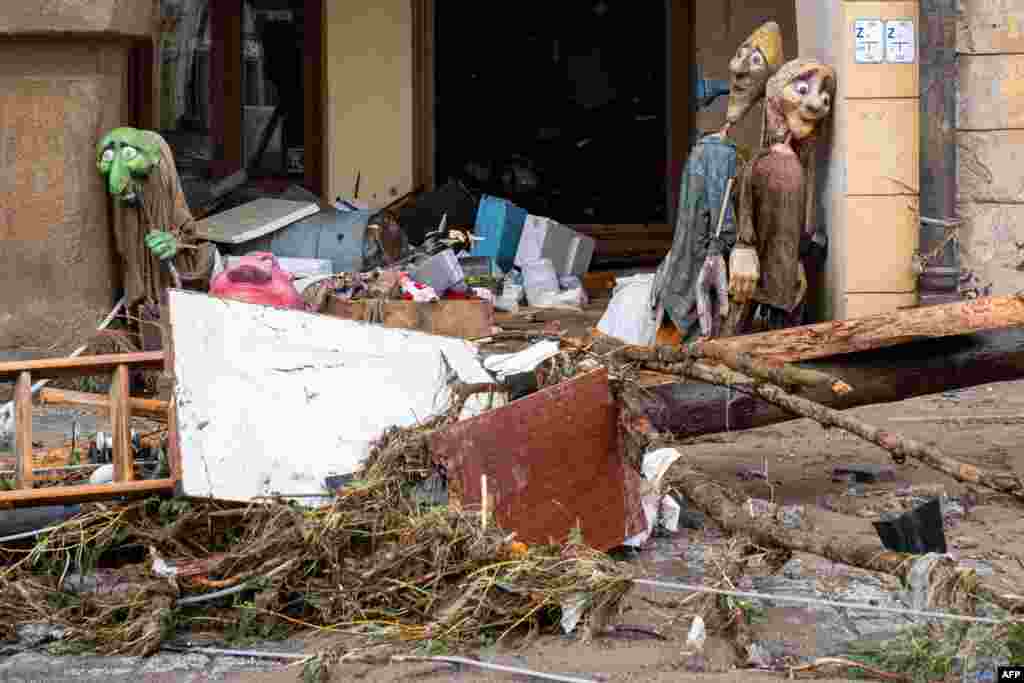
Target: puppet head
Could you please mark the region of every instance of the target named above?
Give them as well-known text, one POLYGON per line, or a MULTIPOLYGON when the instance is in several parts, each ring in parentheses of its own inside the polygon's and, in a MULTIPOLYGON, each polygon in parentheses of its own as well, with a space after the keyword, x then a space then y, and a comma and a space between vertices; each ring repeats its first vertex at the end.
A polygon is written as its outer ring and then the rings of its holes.
POLYGON ((141 185, 159 164, 161 154, 158 138, 148 131, 139 130, 134 128, 122 127, 111 131, 101 139, 96 148, 97 164, 99 171, 107 180, 109 193, 113 196, 129 206, 139 206, 141 185))
POLYGON ((756 30, 738 49, 730 63, 730 93, 727 114, 727 123, 734 124, 741 120, 753 105, 764 96, 767 81, 780 67, 784 58, 781 31, 778 24, 774 22, 767 22, 756 30))
POLYGON ((814 136, 831 113, 837 86, 836 72, 833 68, 811 59, 798 59, 787 63, 769 81, 767 86, 766 127, 766 141, 772 143, 781 142, 790 133, 797 142, 814 136))

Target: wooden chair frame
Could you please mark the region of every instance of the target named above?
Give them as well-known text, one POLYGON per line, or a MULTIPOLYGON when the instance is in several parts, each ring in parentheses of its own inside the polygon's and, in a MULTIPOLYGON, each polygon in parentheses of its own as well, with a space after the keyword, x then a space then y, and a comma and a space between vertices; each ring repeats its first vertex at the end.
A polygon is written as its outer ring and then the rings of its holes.
POLYGON ((129 372, 131 368, 146 369, 166 369, 168 358, 163 351, 139 353, 117 354, 17 362, 0 363, 0 381, 15 381, 15 426, 16 490, 0 492, 0 508, 26 507, 61 504, 72 504, 121 497, 174 493, 182 476, 174 401, 170 402, 168 413, 169 440, 168 457, 171 477, 152 480, 134 480, 134 462, 129 421, 132 411, 132 402, 129 392, 129 372), (32 383, 36 380, 99 375, 107 373, 112 376, 109 400, 112 441, 112 457, 115 473, 113 483, 98 485, 72 485, 35 489, 32 437, 32 383))

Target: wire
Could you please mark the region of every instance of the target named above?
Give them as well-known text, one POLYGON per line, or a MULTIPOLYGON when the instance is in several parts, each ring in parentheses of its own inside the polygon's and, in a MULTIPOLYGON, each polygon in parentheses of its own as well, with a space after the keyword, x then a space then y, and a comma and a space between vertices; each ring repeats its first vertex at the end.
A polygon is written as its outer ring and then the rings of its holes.
POLYGON ((1004 620, 953 614, 941 612, 925 611, 903 608, 885 607, 862 603, 853 603, 795 596, 784 596, 753 592, 724 590, 689 584, 656 581, 645 579, 633 579, 635 584, 685 592, 705 593, 782 602, 794 602, 813 605, 818 605, 921 617, 997 625, 1004 623, 1004 620))

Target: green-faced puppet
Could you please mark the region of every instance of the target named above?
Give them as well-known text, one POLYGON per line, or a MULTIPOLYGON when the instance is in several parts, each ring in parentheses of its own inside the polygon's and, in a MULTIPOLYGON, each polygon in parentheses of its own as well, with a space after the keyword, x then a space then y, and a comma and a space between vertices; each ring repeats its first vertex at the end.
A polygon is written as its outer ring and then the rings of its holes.
MULTIPOLYGON (((112 130, 99 141, 96 150, 98 169, 107 181, 108 191, 116 201, 137 209, 144 209, 144 190, 146 182, 150 175, 159 165, 161 155, 159 138, 151 132, 128 127, 120 127, 112 130)), ((178 251, 177 239, 169 232, 155 229, 146 236, 145 241, 148 248, 161 260, 171 259, 178 251)))

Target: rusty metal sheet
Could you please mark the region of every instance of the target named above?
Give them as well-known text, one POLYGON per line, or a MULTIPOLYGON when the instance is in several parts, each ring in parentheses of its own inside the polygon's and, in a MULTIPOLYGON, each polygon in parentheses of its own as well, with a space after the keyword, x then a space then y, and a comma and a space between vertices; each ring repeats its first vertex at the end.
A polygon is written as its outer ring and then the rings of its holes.
POLYGON ((599 550, 609 550, 645 528, 642 510, 627 510, 626 496, 627 486, 617 424, 617 409, 610 392, 607 370, 601 369, 539 392, 518 401, 434 433, 430 442, 434 460, 447 468, 451 498, 467 508, 481 506, 481 475, 486 474, 494 522, 527 543, 563 542, 578 521, 587 544, 599 550))

